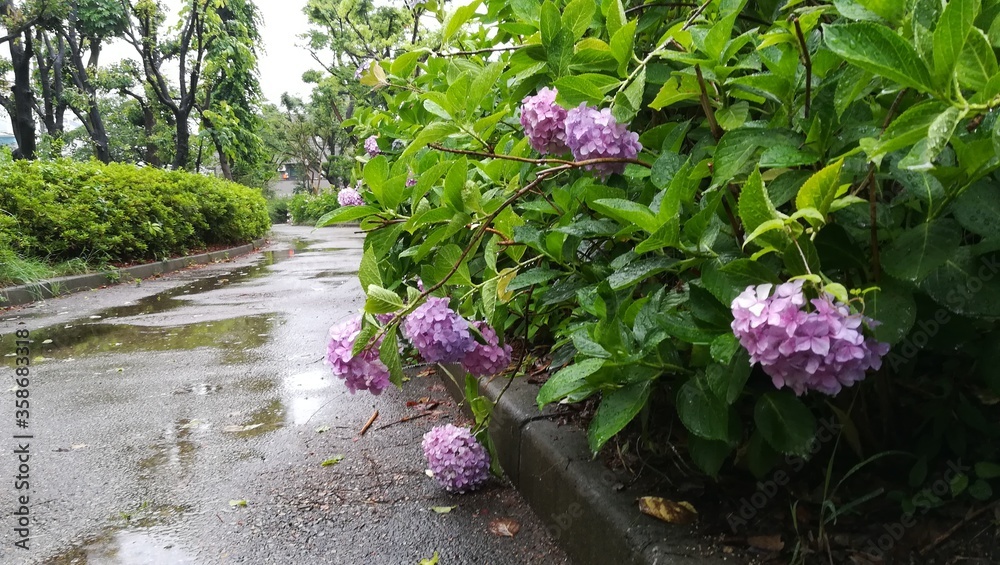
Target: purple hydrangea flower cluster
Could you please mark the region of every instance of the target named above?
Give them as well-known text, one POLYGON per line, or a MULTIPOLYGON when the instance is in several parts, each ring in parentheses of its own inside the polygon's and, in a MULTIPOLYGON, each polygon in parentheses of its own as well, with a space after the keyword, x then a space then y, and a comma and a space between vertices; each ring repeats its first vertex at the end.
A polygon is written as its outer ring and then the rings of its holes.
POLYGON ((380 154, 381 152, 377 142, 378 138, 375 134, 366 139, 364 143, 364 147, 366 152, 370 157, 374 157, 380 154))
MULTIPOLYGON (((577 161, 600 158, 619 158, 634 159, 642 148, 637 133, 629 131, 624 124, 619 124, 612 115, 610 109, 599 110, 581 103, 581 105, 568 111, 565 120, 565 141, 577 161)), ((612 173, 623 173, 626 163, 596 163, 584 166, 586 169, 594 171, 595 175, 606 180, 612 173)))
POLYGON ((361 195, 357 190, 347 187, 345 187, 339 191, 337 196, 338 202, 341 206, 359 206, 364 204, 364 201, 361 195))
POLYGON ((462 366, 470 373, 476 376, 489 376, 498 374, 510 364, 512 349, 510 345, 506 344, 502 347, 498 345, 498 338, 495 330, 485 322, 477 321, 472 323, 486 340, 488 344, 475 343, 475 347, 462 359, 462 366))
POLYGON ((542 154, 550 154, 561 155, 567 153, 569 149, 566 144, 565 121, 568 111, 555 103, 556 89, 546 87, 539 90, 535 96, 529 96, 523 99, 522 104, 520 121, 532 147, 542 154))
POLYGON ((773 284, 751 286, 733 300, 731 307, 734 317, 731 327, 742 345, 750 354, 751 363, 760 363, 778 389, 788 385, 798 396, 811 389, 829 395, 836 395, 842 388, 863 380, 868 369, 878 370, 890 345, 862 335, 863 326, 873 327, 877 322, 860 314, 852 314, 848 306, 836 300, 829 294, 807 301, 814 307, 811 311, 806 309, 807 300, 802 290, 803 280, 778 285, 771 294, 773 284))
POLYGON ((422 446, 430 470, 437 481, 449 492, 458 493, 474 490, 486 482, 489 476, 490 459, 486 450, 472 435, 468 429, 457 427, 451 424, 436 426, 423 436, 422 446))
POLYGON ((460 361, 477 345, 468 328, 468 322, 449 307, 447 298, 430 297, 407 316, 402 325, 404 336, 410 341, 425 360, 431 363, 452 363, 460 361))
POLYGON ((335 376, 345 380, 348 390, 353 394, 360 390, 367 390, 373 394, 377 395, 387 388, 390 382, 388 369, 380 360, 377 346, 364 350, 356 356, 352 355, 353 345, 361 330, 361 316, 358 315, 332 327, 329 331, 329 339, 325 361, 335 376))

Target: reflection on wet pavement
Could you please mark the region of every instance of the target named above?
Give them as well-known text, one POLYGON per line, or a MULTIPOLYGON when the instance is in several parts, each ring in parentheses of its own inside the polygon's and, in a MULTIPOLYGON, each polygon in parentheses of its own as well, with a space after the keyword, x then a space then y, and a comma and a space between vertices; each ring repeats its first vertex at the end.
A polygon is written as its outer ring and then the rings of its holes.
POLYGON ((45 565, 150 565, 161 564, 192 565, 198 562, 191 554, 180 547, 175 536, 171 533, 169 525, 191 509, 187 507, 162 505, 153 507, 143 503, 133 514, 124 512, 118 517, 115 525, 106 529, 101 533, 73 546, 66 551, 45 561, 45 565))

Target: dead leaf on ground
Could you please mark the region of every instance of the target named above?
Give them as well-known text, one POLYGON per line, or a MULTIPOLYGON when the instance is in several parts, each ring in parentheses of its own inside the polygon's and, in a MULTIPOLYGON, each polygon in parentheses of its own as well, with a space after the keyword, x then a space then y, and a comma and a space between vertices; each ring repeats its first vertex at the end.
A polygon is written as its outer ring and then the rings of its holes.
POLYGON ((520 528, 520 524, 516 521, 508 518, 502 518, 491 521, 489 525, 489 531, 495 535, 509 537, 514 537, 518 532, 520 528))
POLYGON ((439 514, 450 513, 457 506, 435 506, 430 509, 439 514))
POLYGON ((639 508, 641 512, 672 524, 677 524, 684 525, 692 523, 697 520, 697 511, 689 502, 683 501, 676 502, 659 497, 650 497, 648 496, 639 498, 639 508))
POLYGON ((766 551, 777 552, 782 550, 785 545, 779 533, 774 535, 752 536, 747 537, 747 542, 749 546, 766 551))

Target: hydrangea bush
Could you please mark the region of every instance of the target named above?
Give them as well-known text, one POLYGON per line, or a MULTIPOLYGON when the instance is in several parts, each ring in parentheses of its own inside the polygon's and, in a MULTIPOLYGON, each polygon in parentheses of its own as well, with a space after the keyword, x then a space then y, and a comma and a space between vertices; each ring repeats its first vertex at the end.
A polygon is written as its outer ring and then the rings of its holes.
POLYGON ((910 476, 918 487, 935 463, 957 458, 983 464, 952 489, 988 499, 1000 449, 1000 368, 1000 189, 999 64, 994 43, 1000 2, 992 0, 829 1, 809 2, 711 0, 697 6, 615 0, 479 0, 447 9, 435 2, 416 8, 439 22, 370 67, 359 81, 372 89, 372 99, 345 122, 405 147, 392 155, 359 152, 356 176, 364 180, 365 204, 336 210, 319 225, 358 220, 368 233, 360 273, 368 314, 392 314, 385 322, 365 315, 361 337, 377 346, 393 381, 400 384, 399 328, 428 359, 460 361, 474 375, 543 358, 552 373, 537 397, 539 405, 595 398, 600 402, 587 432, 595 453, 636 418, 669 418, 675 436, 652 439, 684 447, 690 459, 710 476, 722 471, 766 473, 787 454, 809 453, 818 417, 839 422, 850 450, 836 453, 848 469, 868 454, 894 450, 912 454, 907 461, 882 459, 888 477, 910 476), (511 361, 508 341, 526 353, 511 361))

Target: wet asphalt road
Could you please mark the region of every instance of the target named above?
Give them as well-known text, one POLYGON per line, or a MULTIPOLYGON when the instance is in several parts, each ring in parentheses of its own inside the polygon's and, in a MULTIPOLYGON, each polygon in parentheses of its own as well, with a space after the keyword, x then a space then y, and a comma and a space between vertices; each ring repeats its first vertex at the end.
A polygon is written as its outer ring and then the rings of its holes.
POLYGON ((391 389, 379 397, 350 394, 322 363, 327 327, 357 312, 364 299, 355 275, 363 239, 350 229, 277 226, 267 251, 225 263, 83 293, 0 312, 0 371, 6 374, 0 404, 0 563, 176 564, 257 563, 414 564, 438 552, 441 564, 557 564, 568 563, 516 492, 496 479, 480 493, 449 496, 425 475, 420 438, 432 425, 463 420, 441 385, 434 378, 414 376, 401 391, 391 389), (16 329, 31 331, 30 419, 27 430, 15 428, 13 373, 16 329), (17 433, 30 433, 30 490, 15 491, 17 433), (15 548, 17 496, 30 496, 30 550, 15 548), (514 538, 491 534, 491 521, 510 520, 521 526, 514 538), (358 433, 376 409, 380 414, 364 437, 358 433), (455 507, 446 513, 433 512, 431 507, 455 507))

